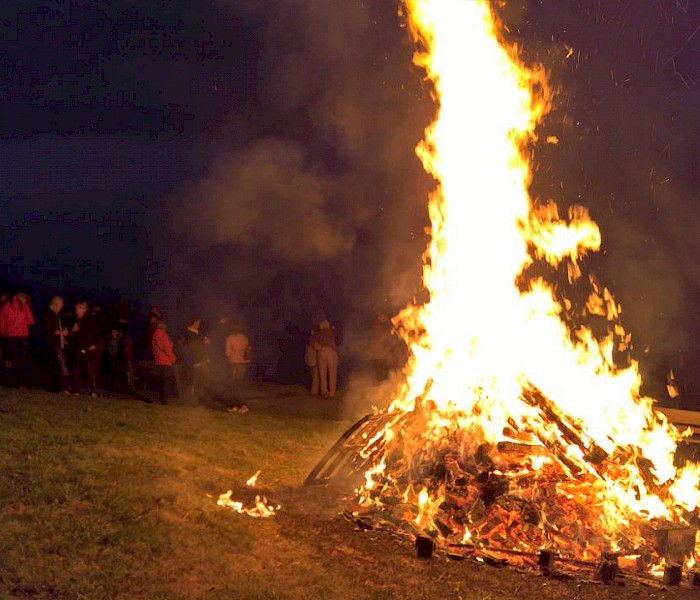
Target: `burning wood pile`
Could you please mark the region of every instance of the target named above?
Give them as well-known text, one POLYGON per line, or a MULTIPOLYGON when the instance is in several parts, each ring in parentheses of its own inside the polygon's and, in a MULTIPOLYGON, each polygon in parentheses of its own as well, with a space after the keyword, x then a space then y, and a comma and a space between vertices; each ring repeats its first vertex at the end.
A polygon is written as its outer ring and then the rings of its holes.
POLYGON ((410 349, 404 379, 389 409, 351 435, 355 449, 329 461, 326 469, 366 470, 352 515, 364 527, 388 526, 417 537, 422 554, 435 543, 448 553, 531 564, 550 571, 554 564, 591 568, 603 579, 613 578, 620 568, 644 571, 661 568, 662 559, 694 562, 694 525, 700 500, 700 466, 673 464, 676 447, 682 436, 654 407, 654 400, 643 395, 638 367, 626 352, 631 340, 620 323, 621 308, 607 289, 582 276, 584 256, 601 248, 600 232, 583 207, 570 206, 567 219, 561 218, 553 200, 530 199, 531 168, 529 158, 540 139, 552 138, 537 131, 550 106, 551 95, 542 69, 523 66, 516 48, 505 43, 492 3, 485 0, 403 0, 409 30, 418 47, 415 63, 426 71, 438 111, 416 152, 437 185, 430 198, 431 240, 425 254, 423 282, 430 299, 425 304, 407 307, 393 322, 410 349), (566 299, 566 283, 573 289, 586 289, 584 302, 566 299), (681 544, 658 543, 669 530, 681 531, 681 544))
MULTIPOLYGON (((581 576, 589 575, 605 581, 623 572, 629 577, 645 574, 663 575, 665 563, 692 566, 695 549, 695 515, 686 511, 675 523, 645 515, 625 514, 626 520, 605 522, 608 497, 605 479, 619 477, 621 455, 609 456, 600 448, 595 449, 594 472, 583 472, 567 458, 566 449, 553 444, 543 445, 522 431, 511 429, 511 440, 492 444, 476 442, 469 433, 457 427, 446 427, 441 438, 442 450, 414 453, 409 460, 396 447, 389 453, 381 437, 366 449, 366 461, 371 464, 376 457, 383 456, 381 475, 369 473, 358 502, 347 513, 361 528, 372 529, 388 528, 412 539, 427 540, 453 558, 471 557, 499 564, 524 565, 581 576), (612 561, 615 565, 606 571, 604 565, 612 561)), ((417 428, 423 429, 430 410, 419 409, 402 415, 390 425, 402 435, 415 436, 417 428)), ((653 486, 654 479, 648 463, 638 457, 638 449, 628 448, 623 460, 632 460, 653 486)), ((573 431, 563 425, 563 435, 580 443, 573 431)), ((544 404, 544 399, 531 389, 532 401, 544 404)))

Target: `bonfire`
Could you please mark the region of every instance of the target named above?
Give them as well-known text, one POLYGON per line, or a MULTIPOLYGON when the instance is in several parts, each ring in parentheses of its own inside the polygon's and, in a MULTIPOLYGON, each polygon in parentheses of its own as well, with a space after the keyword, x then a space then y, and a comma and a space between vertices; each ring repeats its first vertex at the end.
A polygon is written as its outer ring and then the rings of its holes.
POLYGON ((563 217, 554 201, 530 198, 531 173, 530 157, 538 144, 557 141, 537 128, 550 106, 551 94, 543 69, 522 64, 517 48, 504 42, 503 30, 487 0, 404 0, 406 22, 418 48, 414 59, 431 84, 437 111, 416 152, 437 185, 430 197, 431 240, 424 256, 423 282, 430 299, 422 305, 410 305, 394 319, 395 330, 407 343, 410 355, 401 384, 376 433, 367 437, 359 454, 368 466, 358 497, 357 515, 432 539, 438 547, 480 549, 512 556, 546 550, 579 561, 595 561, 613 553, 634 558, 648 569, 661 560, 652 530, 688 527, 700 502, 699 469, 697 464, 674 465, 674 455, 682 434, 654 408, 654 399, 642 395, 639 368, 626 351, 631 341, 620 321, 621 309, 609 291, 583 272, 582 258, 600 249, 601 232, 584 207, 572 206, 563 217), (555 282, 566 279, 570 295, 555 282))

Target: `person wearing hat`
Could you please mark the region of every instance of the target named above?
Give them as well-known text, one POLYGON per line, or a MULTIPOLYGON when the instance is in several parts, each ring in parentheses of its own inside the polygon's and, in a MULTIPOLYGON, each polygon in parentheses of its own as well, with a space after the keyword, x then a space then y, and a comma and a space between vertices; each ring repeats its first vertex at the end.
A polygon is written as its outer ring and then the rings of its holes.
POLYGON ((175 372, 178 383, 178 392, 185 401, 195 404, 199 404, 204 400, 203 396, 204 370, 208 362, 207 349, 209 341, 201 332, 202 322, 200 316, 192 315, 187 318, 187 326, 185 332, 176 342, 175 353, 179 360, 175 366, 175 372))
POLYGON ((317 362, 319 371, 320 385, 320 391, 322 396, 327 396, 334 397, 337 390, 337 373, 339 361, 337 347, 337 330, 331 326, 328 320, 324 320, 319 323, 318 331, 312 336, 312 344, 317 352, 317 362))

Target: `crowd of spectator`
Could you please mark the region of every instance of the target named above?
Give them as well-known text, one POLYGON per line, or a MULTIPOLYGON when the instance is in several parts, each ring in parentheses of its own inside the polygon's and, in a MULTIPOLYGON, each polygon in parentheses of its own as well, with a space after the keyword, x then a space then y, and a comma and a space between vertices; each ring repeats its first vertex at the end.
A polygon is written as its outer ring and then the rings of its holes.
POLYGON ((155 374, 164 382, 159 391, 160 402, 166 402, 168 390, 174 390, 183 401, 197 404, 226 403, 228 411, 245 413, 249 410, 242 400, 246 377, 246 370, 251 361, 251 348, 250 341, 241 324, 221 316, 209 334, 203 333, 203 319, 195 315, 188 317, 185 332, 173 340, 160 310, 154 307, 148 314, 147 342, 152 351, 155 374))
MULTIPOLYGON (((185 330, 180 335, 172 335, 161 311, 153 306, 147 314, 143 339, 137 344, 131 327, 128 303, 109 304, 103 311, 102 306, 81 299, 68 306, 60 296, 54 296, 38 319, 29 296, 21 291, 11 295, 0 294, 0 384, 21 389, 40 387, 65 395, 84 394, 95 396, 106 391, 137 394, 149 387, 156 392, 159 401, 166 404, 173 395, 188 404, 223 405, 231 412, 248 412, 244 402, 248 368, 252 352, 250 341, 241 323, 223 315, 205 330, 202 318, 196 315, 188 317, 185 330)), ((334 397, 337 391, 338 337, 336 329, 323 320, 308 338, 304 359, 311 374, 311 394, 334 397)))
POLYGON ((124 311, 124 305, 111 305, 109 311, 103 312, 98 304, 90 305, 82 299, 68 308, 61 297, 54 295, 45 311, 37 317, 29 296, 21 291, 11 296, 0 294, 0 379, 3 384, 24 389, 28 387, 45 387, 65 394, 86 392, 96 395, 99 388, 110 390, 134 388, 134 343, 128 332, 128 308, 124 311))

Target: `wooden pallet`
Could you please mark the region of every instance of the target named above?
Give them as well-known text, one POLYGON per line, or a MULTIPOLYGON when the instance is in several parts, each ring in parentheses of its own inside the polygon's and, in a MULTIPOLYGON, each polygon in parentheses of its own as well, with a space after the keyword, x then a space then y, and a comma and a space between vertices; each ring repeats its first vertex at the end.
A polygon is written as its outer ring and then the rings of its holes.
MULTIPOLYGON (((362 458, 360 451, 365 447, 368 440, 375 435, 389 422, 390 418, 386 413, 379 413, 365 416, 349 428, 331 447, 311 471, 304 481, 304 486, 326 484, 334 480, 349 480, 355 478, 360 479, 362 475, 371 464, 374 454, 362 458)), ((700 412, 666 408, 658 408, 675 426, 682 430, 689 428, 693 431, 693 435, 683 441, 691 444, 696 444, 700 446, 700 412)))
POLYGON ((389 417, 385 412, 374 415, 367 415, 358 421, 342 435, 314 467, 304 481, 305 486, 326 484, 333 480, 349 481, 355 478, 359 480, 372 461, 373 455, 364 457, 359 453, 365 446, 368 440, 379 432, 389 421, 389 417))

